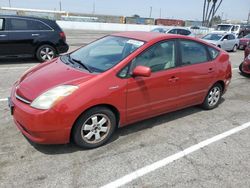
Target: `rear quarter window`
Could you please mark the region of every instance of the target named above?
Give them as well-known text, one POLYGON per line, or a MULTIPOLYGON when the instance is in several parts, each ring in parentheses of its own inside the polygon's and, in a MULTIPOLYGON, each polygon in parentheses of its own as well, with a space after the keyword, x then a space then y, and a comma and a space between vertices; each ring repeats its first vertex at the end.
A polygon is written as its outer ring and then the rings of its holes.
POLYGON ((216 49, 211 47, 208 47, 208 50, 210 55, 212 59, 213 60, 214 60, 218 57, 219 53, 220 52, 216 49))

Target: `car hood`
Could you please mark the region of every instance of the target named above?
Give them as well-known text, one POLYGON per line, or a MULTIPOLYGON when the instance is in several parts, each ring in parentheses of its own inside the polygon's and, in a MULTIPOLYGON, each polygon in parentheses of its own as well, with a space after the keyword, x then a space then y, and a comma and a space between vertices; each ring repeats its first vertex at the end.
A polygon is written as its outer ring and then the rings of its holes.
POLYGON ((77 85, 87 81, 93 77, 94 77, 94 75, 81 71, 67 65, 60 61, 59 57, 58 59, 56 59, 56 60, 38 65, 32 68, 25 73, 17 83, 16 92, 17 95, 29 101, 32 101, 37 97, 46 91, 57 86, 66 84, 77 85))
POLYGON ((216 45, 220 42, 219 41, 209 40, 203 39, 204 41, 211 44, 216 45))

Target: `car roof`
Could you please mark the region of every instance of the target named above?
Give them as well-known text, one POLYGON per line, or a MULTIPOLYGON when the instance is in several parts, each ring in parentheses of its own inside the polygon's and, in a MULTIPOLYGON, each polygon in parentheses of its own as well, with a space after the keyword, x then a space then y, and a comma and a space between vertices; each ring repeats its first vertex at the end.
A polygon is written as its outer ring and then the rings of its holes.
POLYGON ((33 19, 43 21, 51 21, 53 20, 38 17, 26 16, 11 15, 0 15, 1 18, 18 18, 29 19, 33 19))
POLYGON ((124 32, 111 34, 111 36, 116 36, 129 38, 142 41, 147 42, 154 40, 161 39, 175 39, 173 38, 187 39, 198 40, 192 37, 181 35, 173 34, 169 34, 154 32, 136 31, 126 31, 128 32, 124 32))
POLYGON ((219 24, 216 26, 220 25, 233 26, 235 24, 219 24))

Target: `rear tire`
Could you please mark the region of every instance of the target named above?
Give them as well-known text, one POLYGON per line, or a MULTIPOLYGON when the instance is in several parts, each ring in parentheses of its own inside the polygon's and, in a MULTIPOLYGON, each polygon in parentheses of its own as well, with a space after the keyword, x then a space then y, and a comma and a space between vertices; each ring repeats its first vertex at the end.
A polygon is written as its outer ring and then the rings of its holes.
POLYGON ((222 88, 221 84, 218 83, 214 85, 209 91, 202 105, 201 105, 203 109, 208 110, 210 110, 216 108, 218 106, 221 99, 222 93, 222 88))
POLYGON ((232 50, 232 52, 236 52, 237 50, 237 45, 235 44, 232 50))
POLYGON ((112 111, 107 108, 103 107, 95 107, 83 113, 76 122, 73 128, 72 133, 72 137, 76 145, 83 148, 94 148, 98 147, 102 145, 108 141, 112 135, 116 127, 117 121, 115 115, 112 111))
POLYGON ((57 54, 55 48, 50 45, 43 45, 39 47, 36 52, 36 58, 39 60, 37 61, 43 62, 51 60, 57 56, 57 54))

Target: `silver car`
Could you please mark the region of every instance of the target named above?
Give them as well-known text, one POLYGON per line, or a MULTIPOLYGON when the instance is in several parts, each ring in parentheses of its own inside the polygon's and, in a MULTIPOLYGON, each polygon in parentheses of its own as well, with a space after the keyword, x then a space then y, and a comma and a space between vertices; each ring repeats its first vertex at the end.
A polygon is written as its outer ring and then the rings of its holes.
POLYGON ((225 34, 219 33, 212 33, 205 35, 202 39, 207 42, 219 47, 227 51, 233 51, 233 52, 237 51, 237 49, 239 45, 239 39, 233 34, 229 33, 225 34))
POLYGON ((175 27, 169 28, 160 27, 156 28, 150 31, 153 32, 165 33, 170 34, 177 34, 189 36, 194 36, 194 34, 188 29, 181 27, 175 27))

